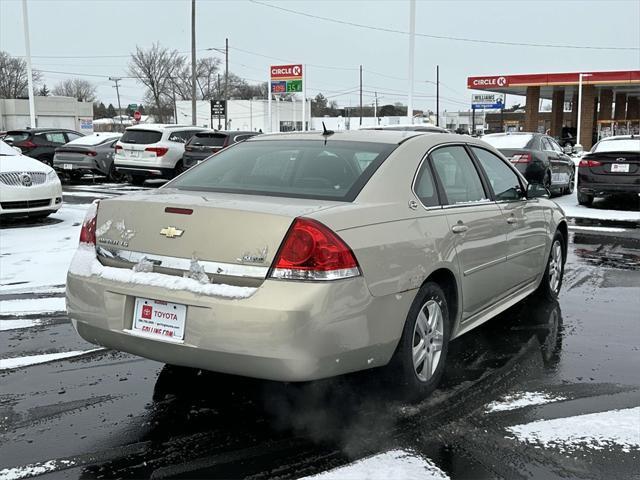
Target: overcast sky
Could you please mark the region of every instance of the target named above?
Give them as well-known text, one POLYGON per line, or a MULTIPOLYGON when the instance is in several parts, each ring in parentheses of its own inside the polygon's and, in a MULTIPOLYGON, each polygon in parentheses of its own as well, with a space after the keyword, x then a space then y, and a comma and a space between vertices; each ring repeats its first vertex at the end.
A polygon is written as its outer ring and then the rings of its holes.
MULTIPOLYGON (((307 64, 307 86, 310 97, 320 92, 343 105, 358 105, 358 92, 341 94, 358 88, 358 65, 364 67, 365 103, 371 104, 376 90, 381 104, 407 101, 408 53, 409 38, 406 34, 373 30, 290 13, 272 7, 280 7, 312 15, 404 32, 409 30, 409 0, 382 1, 312 0, 267 2, 271 7, 245 0, 222 1, 197 0, 197 55, 224 57, 220 53, 203 50, 210 47, 223 48, 226 36, 230 46, 230 70, 253 83, 266 80, 269 65, 290 62, 307 64)), ((45 71, 45 80, 50 89, 62 79, 76 75, 51 72, 71 72, 96 83, 100 101, 116 104, 116 95, 108 76, 127 76, 128 55, 139 45, 148 48, 154 41, 187 54, 190 50, 190 0, 28 0, 33 67, 45 71)), ((416 33, 495 41, 605 47, 640 47, 640 0, 553 0, 545 1, 507 0, 501 1, 417 0, 416 33)), ((435 65, 440 64, 441 109, 454 110, 469 108, 470 93, 466 88, 466 78, 471 75, 640 69, 640 50, 596 50, 510 46, 418 37, 415 51, 416 109, 434 109, 435 80, 435 65)), ((0 49, 17 56, 25 53, 21 0, 0 0, 0 49)), ((123 79, 121 91, 122 104, 141 103, 143 88, 133 79, 123 79)))

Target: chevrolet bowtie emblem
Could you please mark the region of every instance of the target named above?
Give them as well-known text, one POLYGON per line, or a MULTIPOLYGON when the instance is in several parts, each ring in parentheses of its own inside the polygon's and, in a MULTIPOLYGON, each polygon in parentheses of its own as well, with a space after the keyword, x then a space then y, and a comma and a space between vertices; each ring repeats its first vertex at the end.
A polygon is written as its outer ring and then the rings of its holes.
POLYGON ((184 234, 184 230, 177 229, 173 226, 169 226, 160 230, 160 234, 168 238, 180 237, 184 234))

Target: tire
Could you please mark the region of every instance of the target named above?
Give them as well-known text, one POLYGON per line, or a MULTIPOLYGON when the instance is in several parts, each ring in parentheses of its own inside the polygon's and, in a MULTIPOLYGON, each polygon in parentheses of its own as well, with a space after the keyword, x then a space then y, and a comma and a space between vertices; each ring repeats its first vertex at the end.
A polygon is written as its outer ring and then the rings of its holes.
POLYGON ((47 165, 53 168, 53 159, 49 157, 43 156, 36 159, 47 165))
MULTIPOLYGON (((107 176, 107 180, 111 182, 118 183, 122 182, 123 181, 125 176, 116 170, 115 164, 116 163, 112 162, 109 169, 107 176)), ((143 182, 144 184, 144 179, 143 182)))
POLYGON ((572 194, 575 188, 575 174, 571 176, 570 181, 567 187, 564 188, 563 191, 564 194, 572 194))
POLYGON ((171 178, 174 178, 186 171, 182 160, 179 160, 176 164, 174 168, 173 177, 171 178))
POLYGON ((451 329, 448 306, 445 294, 439 285, 433 282, 428 282, 419 290, 407 316, 400 341, 391 362, 387 368, 391 381, 399 387, 404 398, 410 401, 420 400, 435 390, 443 374, 451 329))
POLYGON ((146 177, 145 176, 137 175, 130 175, 130 183, 137 186, 141 186, 145 183, 146 179, 146 177))
POLYGON ((552 191, 551 174, 548 170, 543 179, 543 185, 549 192, 550 196, 552 195, 552 191))
POLYGON ((578 199, 578 203, 581 205, 589 207, 592 205, 594 197, 591 195, 586 194, 579 192, 578 193, 577 197, 578 199))
POLYGON ((556 230, 552 243, 551 249, 545 270, 540 284, 537 290, 539 296, 552 301, 557 300, 561 289, 564 271, 564 267, 565 261, 564 257, 565 247, 565 240, 562 234, 556 230))

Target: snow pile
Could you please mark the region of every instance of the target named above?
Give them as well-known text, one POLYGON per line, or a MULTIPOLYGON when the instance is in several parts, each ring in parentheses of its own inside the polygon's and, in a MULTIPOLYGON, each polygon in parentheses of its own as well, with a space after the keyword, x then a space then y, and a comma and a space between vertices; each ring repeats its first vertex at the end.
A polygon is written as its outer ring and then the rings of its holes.
POLYGON ((430 461, 413 453, 401 450, 392 450, 353 463, 347 466, 341 467, 309 477, 305 477, 300 480, 360 480, 364 479, 373 480, 389 480, 393 479, 414 480, 447 480, 451 478, 430 461))
POLYGON ((168 289, 186 291, 197 294, 237 299, 250 297, 258 289, 251 287, 242 287, 223 284, 204 284, 191 278, 186 278, 151 272, 137 272, 133 270, 103 266, 96 258, 94 245, 81 244, 78 248, 69 268, 69 272, 75 275, 86 277, 96 276, 108 280, 123 283, 135 284, 168 289))
POLYGON ((504 396, 501 400, 492 402, 488 404, 486 410, 488 413, 513 410, 526 407, 545 404, 563 400, 566 400, 566 397, 559 396, 555 397, 549 394, 538 392, 520 392, 515 394, 504 396))
POLYGON ((135 272, 144 272, 146 273, 153 272, 153 262, 149 261, 147 257, 143 257, 140 261, 133 266, 132 269, 135 272))
POLYGON ((183 274, 184 278, 189 278, 197 281, 202 284, 209 284, 210 280, 205 271, 203 266, 199 264, 197 258, 192 258, 191 260, 189 273, 188 271, 183 274))
POLYGON ((61 468, 66 468, 74 466, 77 462, 70 460, 49 460, 45 462, 40 462, 18 467, 10 468, 5 468, 0 471, 0 480, 14 480, 36 476, 57 470, 61 468))
POLYGON ((4 300, 0 301, 0 316, 11 315, 13 316, 26 315, 37 313, 48 313, 61 312, 65 311, 66 306, 64 297, 46 297, 44 298, 34 298, 20 299, 4 300))
POLYGON ((540 444, 545 447, 551 447, 558 448, 561 452, 578 450, 585 448, 596 450, 601 450, 615 446, 621 447, 622 451, 629 453, 633 450, 640 453, 640 407, 622 409, 549 420, 541 420, 527 424, 518 425, 506 428, 521 441, 533 444, 540 444))
POLYGON ((78 351, 62 352, 46 354, 33 355, 21 357, 6 358, 0 359, 0 371, 23 367, 69 358, 80 356, 99 351, 104 350, 103 346, 89 350, 83 351, 78 351))

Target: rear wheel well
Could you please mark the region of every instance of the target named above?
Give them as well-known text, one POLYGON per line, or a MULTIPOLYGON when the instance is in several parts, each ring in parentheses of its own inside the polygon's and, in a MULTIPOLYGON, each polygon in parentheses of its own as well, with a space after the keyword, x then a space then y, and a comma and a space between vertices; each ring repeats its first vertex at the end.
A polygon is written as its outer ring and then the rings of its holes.
POLYGON ((457 283, 454 275, 449 269, 441 268, 431 273, 424 283, 431 282, 438 284, 443 291, 445 295, 450 316, 450 325, 453 326, 457 317, 459 307, 457 283))

